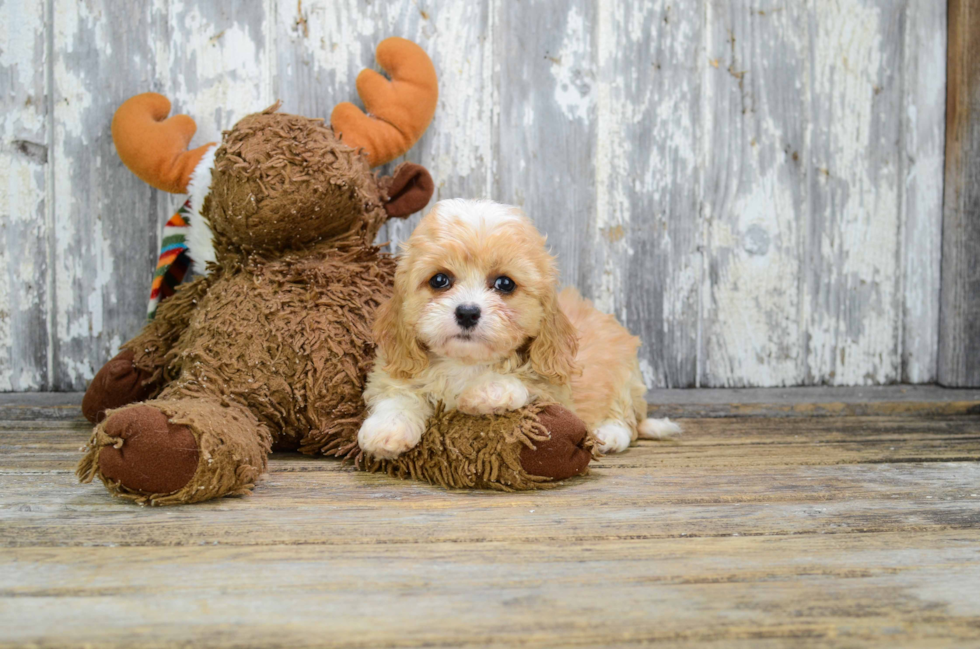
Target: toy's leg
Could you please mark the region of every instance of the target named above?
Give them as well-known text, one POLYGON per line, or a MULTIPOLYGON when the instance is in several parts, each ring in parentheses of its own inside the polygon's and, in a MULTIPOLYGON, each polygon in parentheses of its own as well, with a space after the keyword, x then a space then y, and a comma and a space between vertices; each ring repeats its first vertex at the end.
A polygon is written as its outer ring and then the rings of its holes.
POLYGON ((101 368, 90 384, 82 400, 82 413, 92 423, 101 422, 105 417, 107 411, 147 399, 158 387, 152 380, 152 374, 138 367, 134 361, 134 352, 130 350, 123 350, 101 368))
POLYGON ((96 427, 77 472, 80 481, 87 482, 97 475, 112 494, 142 503, 158 505, 198 502, 227 495, 241 495, 249 492, 266 467, 272 439, 269 431, 243 406, 213 398, 162 398, 110 411, 105 420, 96 427))
POLYGON ((521 451, 520 462, 523 469, 530 475, 560 480, 582 474, 586 471, 592 458, 591 450, 587 448, 588 432, 585 423, 570 411, 558 405, 548 405, 538 415, 538 420, 550 434, 549 439, 536 442, 533 448, 525 446, 521 451))

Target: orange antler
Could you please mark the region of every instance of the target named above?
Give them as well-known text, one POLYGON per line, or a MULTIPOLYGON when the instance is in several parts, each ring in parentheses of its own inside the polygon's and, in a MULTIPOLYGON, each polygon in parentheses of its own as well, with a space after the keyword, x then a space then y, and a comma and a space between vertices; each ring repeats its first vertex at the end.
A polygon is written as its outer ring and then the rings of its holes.
POLYGON ((415 43, 401 38, 393 37, 384 40, 377 47, 376 58, 381 67, 391 75, 391 81, 373 70, 365 69, 359 74, 356 82, 357 90, 369 114, 365 115, 360 109, 348 102, 338 104, 332 112, 331 123, 335 130, 342 135, 342 142, 354 148, 364 148, 372 167, 384 164, 406 153, 422 135, 433 117, 438 99, 438 83, 433 65, 427 54, 415 43))
POLYGON ((118 108, 113 118, 111 129, 114 144, 123 163, 138 177, 155 188, 174 193, 185 193, 193 170, 213 142, 187 152, 187 147, 196 130, 196 125, 193 119, 185 115, 176 115, 167 119, 171 106, 170 101, 161 95, 154 93, 145 93, 130 98, 118 108))

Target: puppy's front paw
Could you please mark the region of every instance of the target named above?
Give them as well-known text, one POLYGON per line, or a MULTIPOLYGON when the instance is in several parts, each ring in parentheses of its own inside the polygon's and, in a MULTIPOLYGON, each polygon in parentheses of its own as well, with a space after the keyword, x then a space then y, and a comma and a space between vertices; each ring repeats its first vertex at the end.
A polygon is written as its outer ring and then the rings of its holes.
POLYGON ((628 449, 632 441, 632 434, 629 428, 625 424, 618 422, 609 421, 598 427, 594 432, 595 436, 599 443, 599 451, 604 454, 618 453, 628 449))
POLYGON ((407 416, 402 413, 379 413, 369 416, 363 423, 358 434, 358 443, 362 450, 372 456, 382 459, 393 459, 416 446, 419 442, 424 431, 424 424, 416 418, 407 416))
POLYGON ((529 395, 527 390, 523 383, 516 379, 498 379, 484 382, 463 392, 458 401, 457 407, 462 412, 473 415, 480 415, 497 414, 518 409, 527 404, 529 395))

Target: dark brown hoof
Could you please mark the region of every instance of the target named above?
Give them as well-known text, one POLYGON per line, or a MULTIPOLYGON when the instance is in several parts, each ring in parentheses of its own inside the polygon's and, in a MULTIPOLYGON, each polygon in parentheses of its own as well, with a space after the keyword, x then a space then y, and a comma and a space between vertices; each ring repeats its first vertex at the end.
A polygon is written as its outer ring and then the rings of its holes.
POLYGON ((105 431, 108 436, 124 440, 120 448, 105 446, 99 451, 99 468, 103 476, 119 483, 131 490, 151 494, 168 494, 178 491, 188 483, 196 472, 199 456, 197 441, 187 426, 171 424, 162 412, 150 406, 135 406, 112 414, 106 423, 105 431))
POLYGON ((134 352, 125 349, 102 367, 91 382, 82 400, 82 412, 91 423, 99 423, 106 417, 106 411, 147 399, 153 391, 153 385, 143 385, 150 375, 134 366, 134 352))
POLYGON ((583 447, 588 434, 585 424, 575 415, 568 410, 558 405, 548 405, 539 416, 540 422, 547 428, 551 435, 550 440, 535 442, 536 449, 523 448, 520 458, 522 467, 528 474, 560 480, 585 473, 592 457, 590 451, 583 447))

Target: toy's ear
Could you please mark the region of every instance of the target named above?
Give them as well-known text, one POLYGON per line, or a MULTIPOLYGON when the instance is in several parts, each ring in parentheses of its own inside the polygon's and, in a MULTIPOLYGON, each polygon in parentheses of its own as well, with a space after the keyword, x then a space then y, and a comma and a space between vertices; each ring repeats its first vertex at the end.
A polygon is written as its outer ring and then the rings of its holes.
POLYGON ((434 183, 428 171, 420 165, 412 163, 402 163, 396 168, 392 177, 384 180, 389 198, 388 202, 384 206, 389 218, 405 218, 423 209, 428 203, 434 192, 434 183))

